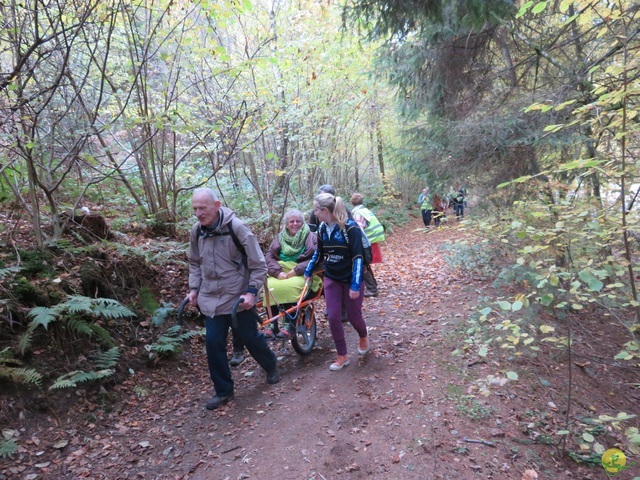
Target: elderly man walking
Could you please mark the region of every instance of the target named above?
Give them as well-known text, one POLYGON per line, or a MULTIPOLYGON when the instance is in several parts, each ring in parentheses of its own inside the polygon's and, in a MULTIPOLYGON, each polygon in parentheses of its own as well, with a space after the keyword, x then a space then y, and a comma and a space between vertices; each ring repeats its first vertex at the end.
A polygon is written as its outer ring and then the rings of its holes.
POLYGON ((191 204, 198 221, 191 229, 189 253, 189 301, 192 306, 198 306, 205 317, 206 335, 205 340, 209 371, 216 395, 204 405, 211 411, 229 402, 234 397, 234 385, 227 357, 227 338, 233 305, 240 298, 244 299, 237 309, 237 328, 233 328, 233 335, 239 338, 259 365, 267 372, 267 383, 276 384, 280 379, 276 358, 257 327, 258 314, 255 310, 256 297, 264 281, 267 271, 266 263, 256 238, 244 221, 236 217, 233 211, 221 205, 215 192, 207 187, 194 190, 191 204))

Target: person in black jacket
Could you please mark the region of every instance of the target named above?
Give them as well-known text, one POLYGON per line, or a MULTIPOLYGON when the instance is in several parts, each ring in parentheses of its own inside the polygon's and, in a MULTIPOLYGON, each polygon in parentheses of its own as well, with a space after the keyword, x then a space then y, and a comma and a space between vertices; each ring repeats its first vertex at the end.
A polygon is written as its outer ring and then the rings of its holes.
POLYGON ((347 210, 342 199, 323 192, 314 198, 314 211, 320 223, 318 231, 318 248, 305 270, 305 277, 310 277, 318 261, 324 257, 324 289, 330 327, 338 355, 336 361, 330 365, 330 370, 337 371, 350 364, 343 327, 340 315, 342 302, 346 302, 348 320, 359 335, 358 354, 365 355, 369 350, 369 345, 366 324, 362 315, 362 308, 364 289, 363 275, 364 263, 363 231, 352 219, 348 219, 347 210))

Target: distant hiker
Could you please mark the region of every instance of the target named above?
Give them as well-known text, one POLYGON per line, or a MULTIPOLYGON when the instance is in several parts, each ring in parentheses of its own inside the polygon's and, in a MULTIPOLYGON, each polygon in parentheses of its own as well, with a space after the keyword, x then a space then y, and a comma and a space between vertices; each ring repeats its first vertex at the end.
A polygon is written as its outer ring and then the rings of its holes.
POLYGON ((198 306, 205 317, 206 336, 205 342, 210 376, 214 384, 215 394, 205 405, 208 410, 215 409, 229 402, 234 397, 234 385, 226 351, 228 330, 231 325, 232 306, 240 297, 244 300, 238 307, 237 318, 238 327, 232 332, 246 347, 255 360, 267 373, 267 382, 274 385, 281 379, 275 356, 267 344, 264 336, 257 329, 259 317, 255 309, 256 297, 263 284, 267 269, 265 260, 256 238, 244 221, 238 219, 233 211, 221 205, 215 192, 207 187, 194 190, 192 201, 193 210, 198 220, 191 229, 189 253, 189 289, 188 298, 192 306, 198 306))
POLYGON ((465 188, 458 188, 451 196, 451 201, 456 219, 459 220, 464 217, 464 210, 466 195, 465 188))
POLYGON ((364 286, 362 279, 364 264, 363 230, 352 220, 348 219, 347 210, 341 198, 325 193, 316 196, 314 202, 314 212, 320 222, 318 233, 318 248, 305 272, 305 277, 310 277, 318 261, 324 257, 324 290, 328 313, 330 328, 338 354, 336 361, 330 365, 330 370, 339 370, 350 364, 347 349, 344 330, 341 320, 341 305, 345 299, 348 319, 360 337, 358 353, 364 355, 369 351, 369 347, 366 324, 362 315, 362 307, 364 286))
MULTIPOLYGON (((359 193, 354 193, 351 197, 351 203, 354 207, 352 213, 354 220, 364 231, 371 244, 371 249, 372 257, 370 263, 382 263, 382 259, 380 243, 385 241, 385 237, 384 228, 375 215, 363 205, 363 195, 359 193)), ((365 262, 363 278, 365 285, 365 297, 374 297, 378 296, 378 285, 373 272, 371 265, 365 262)))
POLYGON ((439 227, 441 223, 445 218, 445 211, 447 207, 447 202, 443 197, 436 193, 431 196, 432 215, 435 227, 439 227))
POLYGON ((418 198, 418 204, 420 208, 422 217, 423 223, 425 227, 429 227, 431 222, 432 211, 431 200, 428 188, 424 188, 418 198))

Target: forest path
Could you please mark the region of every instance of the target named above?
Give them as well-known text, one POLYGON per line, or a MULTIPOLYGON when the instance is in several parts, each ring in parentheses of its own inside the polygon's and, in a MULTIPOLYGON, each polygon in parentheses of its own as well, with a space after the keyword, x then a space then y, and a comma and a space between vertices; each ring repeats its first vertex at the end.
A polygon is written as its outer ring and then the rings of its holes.
MULTIPOLYGON (((161 362, 155 369, 137 372, 128 380, 114 388, 122 400, 99 406, 88 402, 78 411, 60 412, 50 428, 43 424, 41 432, 24 433, 65 442, 63 448, 43 444, 39 455, 23 459, 14 479, 60 478, 249 479, 468 479, 472 478, 521 479, 528 468, 545 469, 541 478, 574 478, 579 469, 569 472, 535 449, 512 443, 519 434, 518 412, 524 409, 516 387, 506 388, 487 398, 467 395, 472 373, 482 376, 500 371, 498 366, 451 355, 460 330, 465 330, 464 320, 476 308, 477 298, 493 286, 455 275, 443 260, 442 243, 464 234, 455 223, 426 232, 418 219, 389 235, 383 249, 384 263, 373 266, 380 286, 380 296, 365 299, 364 312, 370 333, 371 351, 362 358, 357 353, 357 335, 349 324, 345 325, 351 365, 335 373, 328 369, 336 354, 323 312, 324 303, 318 302, 318 342, 312 354, 302 358, 288 345, 275 345, 283 377, 277 385, 266 385, 264 373, 251 358, 232 370, 236 384, 235 400, 215 411, 206 411, 203 404, 213 394, 202 339, 194 339, 178 362, 161 362)), ((12 470, 0 468, 0 478, 10 478, 12 470)))

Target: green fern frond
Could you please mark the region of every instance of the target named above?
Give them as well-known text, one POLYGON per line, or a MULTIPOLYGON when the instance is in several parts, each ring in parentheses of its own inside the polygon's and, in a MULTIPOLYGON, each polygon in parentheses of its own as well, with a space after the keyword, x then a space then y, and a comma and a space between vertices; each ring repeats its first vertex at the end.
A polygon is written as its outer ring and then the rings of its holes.
POLYGON ((175 307, 169 303, 163 302, 163 306, 155 310, 151 318, 151 321, 154 326, 158 326, 162 325, 168 316, 176 311, 175 307))
POLYGON ((16 266, 11 266, 13 267, 0 268, 0 280, 5 279, 3 278, 8 277, 22 270, 22 267, 16 266))
POLYGON ((8 440, 4 440, 0 441, 0 458, 6 458, 11 456, 16 453, 18 449, 18 445, 14 439, 10 439, 8 440))
POLYGON ((42 377, 35 369, 17 368, 9 367, 0 365, 0 378, 5 378, 10 380, 15 383, 24 384, 28 384, 32 383, 37 385, 41 385, 42 377))
POLYGON ((10 348, 8 347, 3 348, 5 349, 0 350, 0 363, 17 362, 15 363, 20 364, 19 360, 14 359, 14 355, 10 348))
POLYGON ((89 323, 84 320, 80 319, 76 317, 69 317, 66 322, 66 324, 70 331, 88 336, 92 336, 93 332, 89 323))
POLYGON ((99 325, 95 323, 90 323, 90 327, 92 331, 98 338, 103 345, 109 347, 115 347, 115 342, 113 338, 110 333, 106 329, 99 325))
POLYGON ((94 314, 102 317, 115 319, 129 317, 136 317, 135 313, 120 303, 115 300, 106 298, 94 298, 95 304, 93 311, 94 314))
POLYGON ((120 352, 117 347, 113 347, 106 351, 97 353, 93 358, 95 364, 98 368, 103 369, 110 369, 115 367, 120 358, 120 352))
POLYGON ((30 310, 27 315, 32 318, 32 323, 36 326, 40 325, 47 329, 49 324, 57 320, 58 312, 54 309, 46 307, 35 307, 30 310))
POLYGON ((172 337, 174 337, 178 335, 182 332, 183 327, 180 325, 172 325, 171 327, 167 328, 167 329, 164 334, 164 335, 172 337))
POLYGON ((156 352, 163 356, 175 354, 179 350, 179 346, 175 344, 163 343, 157 343, 150 346, 151 350, 156 352))
POLYGON ((58 306, 65 309, 71 314, 75 314, 84 313, 89 315, 93 313, 93 303, 94 299, 88 297, 82 296, 68 296, 67 300, 58 306))
POLYGON ((21 368, 22 362, 18 359, 14 358, 13 353, 7 346, 0 353, 0 378, 8 379, 16 383, 26 384, 33 383, 37 385, 41 384, 42 376, 34 369, 21 368))
POLYGON ((156 343, 151 344, 148 348, 164 356, 169 356, 177 353, 181 351, 181 345, 183 341, 198 336, 203 336, 205 333, 205 329, 198 330, 182 331, 183 327, 179 325, 174 325, 166 330, 165 334, 159 337, 156 343))
POLYGON ((76 387, 78 383, 82 383, 90 381, 93 381, 108 377, 114 374, 114 370, 110 369, 105 369, 103 370, 86 372, 82 371, 73 371, 60 376, 55 380, 54 384, 49 387, 49 390, 68 388, 72 388, 76 387))
POLYGON ((18 343, 18 350, 22 355, 29 349, 32 343, 33 337, 33 333, 39 324, 31 322, 29 325, 25 333, 20 339, 18 343))

